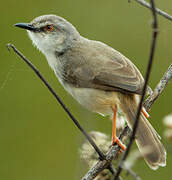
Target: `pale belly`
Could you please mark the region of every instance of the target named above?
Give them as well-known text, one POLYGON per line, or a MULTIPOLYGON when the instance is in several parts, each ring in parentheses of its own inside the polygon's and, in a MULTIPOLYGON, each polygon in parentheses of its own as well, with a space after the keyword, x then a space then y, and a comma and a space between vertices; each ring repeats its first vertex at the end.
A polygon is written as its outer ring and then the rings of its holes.
POLYGON ((112 108, 112 106, 119 103, 118 97, 116 92, 109 92, 101 90, 88 88, 81 88, 71 87, 68 85, 64 85, 65 88, 73 97, 75 99, 82 105, 90 111, 99 113, 103 115, 110 115, 113 113, 112 108))

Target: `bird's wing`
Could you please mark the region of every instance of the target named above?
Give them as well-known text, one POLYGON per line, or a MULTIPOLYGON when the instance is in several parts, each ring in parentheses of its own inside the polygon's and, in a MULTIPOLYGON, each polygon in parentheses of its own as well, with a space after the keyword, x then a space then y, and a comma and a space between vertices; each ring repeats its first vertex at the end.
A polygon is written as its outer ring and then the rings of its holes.
POLYGON ((71 67, 67 69, 69 69, 68 74, 66 79, 68 79, 69 83, 75 84, 79 87, 91 88, 95 88, 104 90, 115 91, 129 92, 134 93, 141 94, 142 89, 144 82, 144 80, 141 74, 134 64, 119 52, 104 44, 96 41, 92 41, 91 45, 80 46, 76 49, 72 51, 72 54, 70 54, 70 58, 72 61, 70 64, 71 67))
POLYGON ((123 57, 123 61, 119 62, 115 59, 106 63, 105 63, 103 67, 99 69, 99 71, 95 76, 92 82, 96 85, 99 84, 107 87, 107 89, 113 87, 117 88, 117 89, 131 92, 140 94, 143 86, 144 81, 142 77, 134 65, 129 61, 123 57))

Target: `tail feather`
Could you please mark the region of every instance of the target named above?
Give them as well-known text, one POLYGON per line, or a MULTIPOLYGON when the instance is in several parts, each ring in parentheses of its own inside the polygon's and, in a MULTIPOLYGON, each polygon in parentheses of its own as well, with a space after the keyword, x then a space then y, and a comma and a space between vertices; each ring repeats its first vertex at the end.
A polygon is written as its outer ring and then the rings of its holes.
MULTIPOLYGON (((160 140, 160 136, 158 134, 147 119, 146 120, 145 116, 141 113, 137 130, 136 135, 136 143, 139 149, 145 160, 150 167, 151 168, 155 170, 160 166, 165 166, 166 164, 166 153, 165 149, 160 140)), ((131 95, 127 96, 122 95, 121 97, 120 95, 121 103, 121 109, 123 110, 127 117, 127 121, 130 127, 132 128, 133 126, 136 114, 137 106, 137 102, 134 94, 132 97, 131 95)))

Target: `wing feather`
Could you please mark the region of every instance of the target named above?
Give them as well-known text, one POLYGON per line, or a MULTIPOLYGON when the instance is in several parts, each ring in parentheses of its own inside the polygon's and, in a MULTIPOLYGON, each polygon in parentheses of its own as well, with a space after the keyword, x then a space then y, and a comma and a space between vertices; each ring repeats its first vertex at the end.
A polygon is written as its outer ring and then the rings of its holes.
POLYGON ((87 40, 86 42, 82 43, 78 46, 74 47, 68 54, 67 56, 71 56, 66 64, 70 64, 70 67, 65 67, 65 79, 70 83, 78 87, 91 88, 103 89, 102 90, 129 92, 134 93, 141 94, 142 89, 144 82, 144 80, 141 74, 135 65, 128 59, 120 53, 112 48, 100 42, 87 40))

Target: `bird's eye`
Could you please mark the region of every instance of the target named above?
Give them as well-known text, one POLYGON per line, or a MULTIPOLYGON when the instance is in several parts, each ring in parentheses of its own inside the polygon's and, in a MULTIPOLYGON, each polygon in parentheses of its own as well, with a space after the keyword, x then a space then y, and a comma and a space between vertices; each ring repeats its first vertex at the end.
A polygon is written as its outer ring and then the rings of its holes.
POLYGON ((54 29, 53 25, 47 25, 46 27, 45 25, 45 29, 44 27, 45 31, 49 31, 50 32, 54 30, 54 29))

